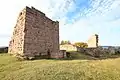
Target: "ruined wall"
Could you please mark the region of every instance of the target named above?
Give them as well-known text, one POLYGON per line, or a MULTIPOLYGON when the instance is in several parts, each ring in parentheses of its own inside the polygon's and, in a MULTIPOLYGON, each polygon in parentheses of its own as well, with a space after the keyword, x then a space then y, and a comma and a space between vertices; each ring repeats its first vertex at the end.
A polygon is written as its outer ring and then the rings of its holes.
POLYGON ((54 52, 58 52, 59 48, 59 23, 51 20, 45 16, 45 14, 39 11, 32 7, 33 8, 28 8, 27 6, 26 11, 26 21, 25 26, 26 24, 25 31, 26 34, 25 35, 24 53, 27 55, 36 55, 43 54, 43 55, 47 54, 47 52, 53 53, 54 52))
POLYGON ((14 27, 14 31, 12 39, 10 42, 9 49, 9 53, 17 53, 22 54, 27 56, 44 55, 49 55, 51 56, 55 54, 56 54, 56 56, 59 51, 59 22, 57 21, 53 21, 47 17, 46 18, 45 14, 36 9, 32 7, 33 8, 26 7, 20 14, 18 18, 18 19, 15 29, 14 27))
POLYGON ((105 51, 100 48, 96 47, 98 48, 79 48, 78 46, 77 50, 78 52, 89 55, 96 57, 100 57, 101 55, 105 53, 105 51))
POLYGON ((20 13, 18 17, 17 22, 14 28, 13 35, 11 38, 11 40, 9 44, 9 46, 8 53, 13 54, 19 54, 23 55, 24 43, 24 37, 25 33, 24 32, 25 24, 26 10, 27 9, 23 9, 20 13))
POLYGON ((96 57, 100 57, 108 55, 112 55, 119 54, 120 53, 120 49, 115 47, 112 47, 104 48, 101 46, 100 46, 96 48, 82 48, 78 47, 77 50, 77 51, 81 53, 90 55, 96 57))
POLYGON ((94 35, 93 35, 89 38, 88 43, 88 47, 92 48, 97 47, 98 47, 98 35, 96 34, 94 35))
POLYGON ((66 44, 64 45, 60 45, 60 50, 73 51, 77 51, 77 47, 71 44, 66 44))

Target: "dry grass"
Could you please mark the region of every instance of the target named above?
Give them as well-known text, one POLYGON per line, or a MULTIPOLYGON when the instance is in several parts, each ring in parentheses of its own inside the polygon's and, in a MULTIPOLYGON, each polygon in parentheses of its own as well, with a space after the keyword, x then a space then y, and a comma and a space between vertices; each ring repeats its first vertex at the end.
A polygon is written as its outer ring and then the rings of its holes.
POLYGON ((79 58, 85 57, 83 58, 85 59, 77 60, 57 60, 53 59, 49 60, 45 59, 40 60, 26 61, 19 61, 15 58, 10 56, 7 54, 0 54, 0 80, 120 80, 120 58, 113 59, 99 60, 90 60, 86 58, 90 58, 91 57, 81 55, 83 56, 81 57, 79 54, 79 58))

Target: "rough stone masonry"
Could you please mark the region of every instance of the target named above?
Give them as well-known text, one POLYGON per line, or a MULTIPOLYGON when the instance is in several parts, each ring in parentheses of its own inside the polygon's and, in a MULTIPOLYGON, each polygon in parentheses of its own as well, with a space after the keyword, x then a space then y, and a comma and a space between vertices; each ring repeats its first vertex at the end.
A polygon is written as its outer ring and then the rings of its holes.
POLYGON ((38 10, 33 7, 29 8, 30 7, 27 7, 23 9, 20 13, 18 17, 17 23, 15 27, 14 28, 13 35, 11 40, 9 44, 9 48, 8 53, 15 55, 27 56, 29 56, 27 57, 32 56, 47 55, 51 58, 57 58, 62 57, 65 55, 59 51, 59 22, 57 21, 53 21, 47 17, 46 16, 45 14, 38 10))
POLYGON ((98 43, 99 39, 98 41, 98 35, 96 34, 94 35, 93 35, 89 38, 88 43, 88 48, 97 48, 98 47, 98 43))

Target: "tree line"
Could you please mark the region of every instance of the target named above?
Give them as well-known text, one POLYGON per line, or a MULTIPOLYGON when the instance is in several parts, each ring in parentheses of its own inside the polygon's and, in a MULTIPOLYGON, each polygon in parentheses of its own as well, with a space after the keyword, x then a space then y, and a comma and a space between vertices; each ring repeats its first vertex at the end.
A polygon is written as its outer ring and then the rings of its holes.
POLYGON ((68 40, 62 40, 60 44, 60 45, 71 44, 76 46, 77 47, 87 48, 88 46, 88 44, 84 42, 76 42, 73 44, 68 40))

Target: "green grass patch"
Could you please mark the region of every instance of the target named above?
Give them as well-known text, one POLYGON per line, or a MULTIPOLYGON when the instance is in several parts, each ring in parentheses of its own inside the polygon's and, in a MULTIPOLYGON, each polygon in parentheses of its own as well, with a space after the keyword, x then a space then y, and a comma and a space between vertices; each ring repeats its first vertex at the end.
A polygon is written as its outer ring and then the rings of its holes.
POLYGON ((0 80, 120 80, 120 58, 113 59, 99 60, 94 60, 92 57, 80 54, 77 54, 73 55, 71 60, 64 60, 46 59, 37 60, 25 61, 19 61, 14 57, 11 56, 7 54, 0 54, 0 80), (77 58, 75 59, 73 59, 73 58, 77 58))

